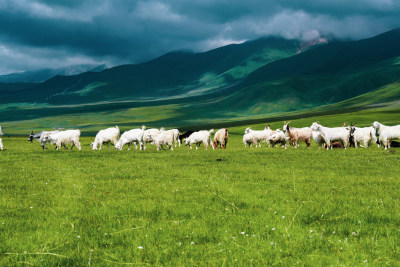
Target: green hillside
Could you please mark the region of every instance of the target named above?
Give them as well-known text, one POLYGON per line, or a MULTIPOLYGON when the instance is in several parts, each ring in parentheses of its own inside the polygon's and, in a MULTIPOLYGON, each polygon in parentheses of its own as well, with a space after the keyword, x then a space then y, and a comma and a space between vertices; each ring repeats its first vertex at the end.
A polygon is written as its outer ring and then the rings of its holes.
POLYGON ((230 45, 202 53, 180 52, 172 52, 146 63, 134 65, 124 65, 105 70, 99 73, 91 72, 73 76, 57 76, 45 82, 26 90, 18 90, 9 93, 0 99, 0 103, 21 102, 30 103, 66 104, 89 103, 104 101, 127 100, 158 99, 164 97, 175 97, 181 95, 198 95, 207 92, 221 90, 244 79, 250 73, 256 69, 275 60, 294 55, 299 47, 299 41, 271 38, 266 38, 239 44, 230 45))
POLYGON ((74 76, 57 76, 41 84, 7 90, 0 88, 5 95, 0 100, 0 121, 4 129, 14 127, 13 134, 32 129, 61 127, 66 128, 77 127, 90 132, 114 124, 130 126, 145 125, 187 128, 192 128, 213 125, 243 124, 250 121, 271 120, 278 118, 305 117, 317 114, 328 114, 386 107, 397 110, 397 100, 400 94, 399 84, 400 70, 400 30, 398 29, 368 39, 350 42, 334 42, 309 49, 297 55, 300 42, 269 38, 223 47, 203 53, 173 52, 144 64, 120 66, 97 73, 90 72, 74 76))

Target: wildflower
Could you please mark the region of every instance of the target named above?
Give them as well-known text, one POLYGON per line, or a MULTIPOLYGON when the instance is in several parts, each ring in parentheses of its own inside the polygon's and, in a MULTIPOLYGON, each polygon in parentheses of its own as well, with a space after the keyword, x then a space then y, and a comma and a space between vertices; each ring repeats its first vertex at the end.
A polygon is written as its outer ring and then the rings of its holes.
POLYGON ((310 230, 310 233, 314 232, 312 231, 314 230, 310 230))
POLYGON ((78 234, 77 238, 80 239, 81 238, 78 234))
POLYGON ((192 241, 191 244, 192 245, 196 244, 192 241))
POLYGON ((178 245, 181 246, 181 242, 179 242, 178 245))
POLYGON ((144 248, 142 246, 138 246, 138 250, 139 248, 140 250, 144 248))
POLYGON ((272 228, 272 231, 275 231, 275 228, 272 228))
POLYGON ((246 234, 244 233, 246 232, 241 232, 242 235, 246 234))
POLYGON ((282 219, 286 218, 284 217, 286 216, 282 216, 282 219))

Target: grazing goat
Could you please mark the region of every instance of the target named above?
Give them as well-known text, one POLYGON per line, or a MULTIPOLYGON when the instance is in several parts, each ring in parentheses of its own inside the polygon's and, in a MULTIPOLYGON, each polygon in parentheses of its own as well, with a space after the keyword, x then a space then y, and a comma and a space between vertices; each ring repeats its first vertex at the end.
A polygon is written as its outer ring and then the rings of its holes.
MULTIPOLYGON (((154 138, 160 134, 163 129, 162 127, 160 130, 155 128, 151 128, 144 131, 143 138, 143 148, 145 151, 146 147, 146 143, 150 143, 153 144, 154 140, 154 138)), ((135 141, 135 147, 137 147, 135 141)))
POLYGON ((320 132, 318 131, 312 131, 312 136, 313 140, 317 143, 319 149, 325 145, 325 142, 320 132))
POLYGON ((290 139, 290 141, 291 145, 295 147, 299 147, 299 142, 304 141, 305 141, 308 148, 310 146, 312 134, 313 131, 308 127, 298 128, 290 127, 289 124, 291 122, 288 122, 284 124, 283 128, 283 132, 287 134, 290 139))
POLYGON ((160 146, 162 150, 163 148, 164 150, 163 145, 168 145, 169 149, 172 150, 173 150, 173 145, 176 135, 176 131, 172 130, 167 130, 169 131, 163 131, 154 138, 150 137, 153 139, 158 151, 160 150, 160 146))
POLYGON ((173 134, 173 140, 176 148, 179 143, 179 147, 181 146, 181 142, 179 138, 180 134, 179 130, 178 129, 164 130, 164 128, 161 128, 160 131, 163 132, 163 131, 170 132, 173 134))
POLYGON ((188 138, 191 134, 195 132, 196 131, 190 130, 186 132, 185 133, 180 135, 179 138, 179 139, 181 143, 184 142, 184 139, 188 138))
POLYGON ((356 148, 358 148, 359 144, 361 147, 361 143, 362 141, 365 148, 366 148, 370 146, 372 142, 376 143, 377 139, 376 136, 376 132, 375 128, 371 126, 362 128, 356 127, 352 125, 347 128, 350 130, 350 143, 354 142, 355 149, 356 148))
POLYGON ((176 148, 178 143, 179 147, 181 147, 181 140, 179 139, 180 135, 180 131, 177 129, 173 129, 169 131, 173 131, 174 135, 174 140, 175 146, 176 148))
POLYGON ((214 149, 217 149, 219 144, 223 149, 225 149, 228 141, 229 136, 228 135, 228 129, 226 128, 222 128, 215 133, 213 141, 213 145, 214 149))
MULTIPOLYGON (((1 137, 0 140, 0 149, 2 152, 4 148, 3 147, 3 143, 1 137)), ((4 135, 2 132, 1 125, 0 128, 0 136, 4 135)))
POLYGON ((112 142, 114 146, 117 142, 120 134, 120 130, 119 130, 118 126, 110 128, 109 128, 102 130, 100 130, 97 134, 95 138, 95 140, 91 145, 93 150, 97 150, 97 149, 99 145, 99 150, 101 150, 103 143, 107 143, 109 150, 109 143, 112 142))
POLYGON ((71 149, 73 149, 75 145, 80 151, 81 149, 81 145, 79 141, 80 135, 81 134, 80 130, 64 130, 66 131, 61 131, 54 133, 48 133, 44 135, 43 140, 45 142, 49 142, 56 145, 56 149, 59 150, 63 145, 66 149, 65 145, 68 144, 72 144, 71 149))
POLYGON ((400 142, 396 141, 392 141, 392 139, 389 144, 390 147, 400 147, 400 142))
POLYGON ((243 136, 243 141, 245 148, 246 148, 248 144, 250 148, 251 147, 254 145, 257 146, 258 142, 257 141, 252 134, 248 133, 245 133, 243 136))
POLYGON ((272 148, 278 144, 280 144, 286 148, 284 149, 287 149, 287 145, 286 143, 289 139, 290 138, 286 136, 284 132, 279 129, 277 129, 269 138, 270 143, 272 148))
MULTIPOLYGON (((317 143, 319 149, 321 149, 321 147, 325 148, 327 147, 325 142, 321 134, 321 132, 317 131, 312 131, 312 136, 313 140, 317 143)), ((332 148, 342 148, 343 146, 343 144, 339 142, 333 142, 332 144, 332 148)), ((342 127, 345 127, 346 123, 347 122, 343 122, 342 125, 342 127)), ((350 144, 353 141, 349 140, 350 144)))
POLYGON ((127 131, 124 132, 121 136, 119 140, 115 145, 116 150, 122 150, 123 146, 128 143, 128 150, 130 150, 130 147, 133 142, 137 150, 137 143, 139 143, 140 149, 142 151, 145 147, 143 137, 144 139, 145 126, 141 126, 143 127, 140 129, 134 129, 127 131))
POLYGON ((245 148, 248 143, 250 147, 253 145, 262 147, 261 146, 261 142, 267 142, 268 146, 270 145, 269 140, 269 138, 273 132, 267 124, 264 129, 265 130, 258 131, 256 130, 252 130, 251 127, 246 128, 245 133, 243 137, 243 142, 245 146, 245 148))
POLYGON ((400 125, 392 126, 387 126, 375 121, 372 125, 376 130, 379 136, 380 143, 384 146, 385 150, 391 147, 391 141, 394 139, 400 139, 400 125))
MULTIPOLYGON (((41 143, 42 149, 47 149, 46 144, 47 143, 51 142, 50 141, 47 137, 46 139, 47 135, 48 135, 60 132, 59 130, 54 130, 52 131, 43 131, 37 134, 34 134, 33 131, 31 133, 28 138, 28 141, 33 142, 34 139, 41 143)), ((66 150, 67 148, 64 143, 63 145, 66 150)))
MULTIPOLYGON (((206 149, 212 144, 211 137, 211 133, 215 132, 214 131, 214 129, 212 129, 208 131, 206 130, 204 130, 192 133, 189 137, 185 139, 185 145, 190 147, 191 150, 192 148, 191 144, 196 144, 196 148, 197 150, 199 146, 202 142, 203 143, 206 149)), ((212 148, 214 149, 213 145, 212 148)))
POLYGON ((340 141, 342 142, 345 149, 347 148, 349 141, 350 134, 350 130, 345 127, 337 127, 333 128, 325 127, 316 122, 314 122, 311 126, 311 130, 315 131, 320 132, 323 139, 326 144, 326 148, 328 149, 332 149, 332 142, 335 141, 340 141))

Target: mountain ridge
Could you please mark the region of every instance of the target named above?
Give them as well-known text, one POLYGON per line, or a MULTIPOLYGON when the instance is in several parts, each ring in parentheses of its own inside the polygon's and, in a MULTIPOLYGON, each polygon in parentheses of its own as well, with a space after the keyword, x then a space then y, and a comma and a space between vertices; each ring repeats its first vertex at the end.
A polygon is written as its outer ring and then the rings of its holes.
MULTIPOLYGON (((380 92, 396 98, 400 71, 400 28, 376 36, 358 41, 331 41, 327 44, 320 44, 298 54, 301 45, 299 41, 274 38, 261 39, 222 47, 202 53, 183 51, 175 51, 141 64, 118 66, 98 72, 91 72, 70 76, 56 76, 49 80, 31 87, 8 91, 0 101, 0 121, 18 121, 29 120, 52 121, 58 118, 66 123, 65 128, 77 122, 81 127, 96 122, 96 125, 106 125, 111 122, 127 125, 137 123, 164 126, 171 125, 175 126, 237 121, 245 119, 276 116, 296 112, 303 114, 317 110, 341 110, 370 108, 373 97, 380 92), (348 107, 336 103, 346 103, 348 107), (378 88, 389 88, 384 90, 378 88)), ((392 102, 390 98, 379 97, 380 101, 392 102)), ((0 84, 0 93, 6 91, 0 84)))

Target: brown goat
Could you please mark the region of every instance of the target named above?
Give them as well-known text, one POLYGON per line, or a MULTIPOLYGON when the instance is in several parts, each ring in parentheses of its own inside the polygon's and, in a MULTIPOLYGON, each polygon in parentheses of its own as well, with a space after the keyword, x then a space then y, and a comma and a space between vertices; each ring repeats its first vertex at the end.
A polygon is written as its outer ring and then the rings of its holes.
POLYGON ((221 148, 225 149, 228 141, 228 129, 226 128, 222 128, 215 133, 213 141, 213 146, 216 150, 219 144, 221 148))
POLYGON ((288 136, 290 139, 290 144, 295 147, 299 146, 299 142, 304 141, 306 141, 305 142, 308 148, 310 146, 312 135, 312 130, 308 127, 298 128, 290 127, 289 124, 290 122, 286 123, 285 123, 283 127, 283 131, 288 134, 288 136))

